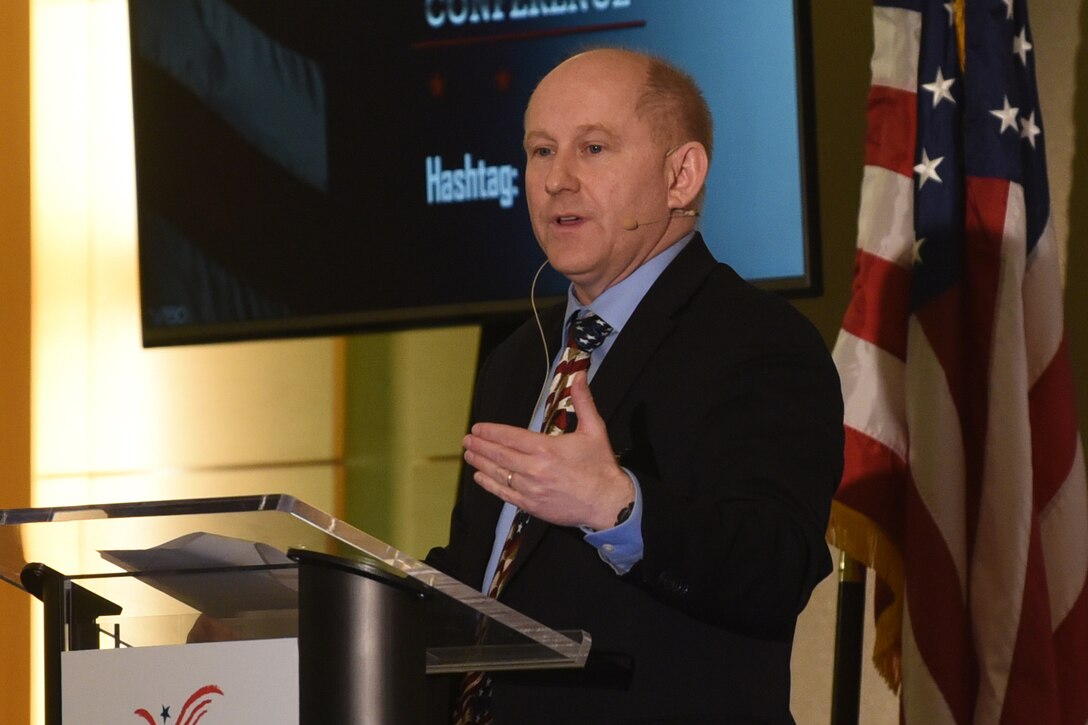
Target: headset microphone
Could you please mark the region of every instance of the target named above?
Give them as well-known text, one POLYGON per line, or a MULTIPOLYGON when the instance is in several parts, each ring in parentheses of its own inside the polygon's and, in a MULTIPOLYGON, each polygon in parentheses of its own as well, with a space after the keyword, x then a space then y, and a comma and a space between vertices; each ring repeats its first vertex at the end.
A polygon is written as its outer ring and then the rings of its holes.
POLYGON ((628 218, 621 221, 622 228, 627 231, 634 231, 641 227, 663 222, 675 217, 695 217, 699 216, 699 211, 694 209, 673 209, 668 216, 658 219, 646 222, 640 222, 633 218, 628 218))
POLYGON ((547 339, 543 328, 536 302, 535 293, 538 280, 545 268, 550 264, 546 258, 538 269, 533 278, 530 289, 530 302, 534 318, 543 347, 545 362, 544 368, 545 372, 544 385, 546 387, 550 385, 551 376, 549 374, 552 360, 548 345, 547 339))

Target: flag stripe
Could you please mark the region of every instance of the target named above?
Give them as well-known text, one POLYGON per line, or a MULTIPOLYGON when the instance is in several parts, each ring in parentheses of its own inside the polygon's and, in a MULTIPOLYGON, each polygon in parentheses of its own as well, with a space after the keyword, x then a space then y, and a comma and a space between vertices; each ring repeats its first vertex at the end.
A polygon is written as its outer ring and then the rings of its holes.
MULTIPOLYGON (((968 198, 974 201, 974 214, 969 207, 967 240, 976 256, 974 266, 988 276, 996 265, 1000 274, 993 283, 987 278, 984 293, 994 295, 992 319, 992 348, 1002 352, 989 366, 986 437, 975 552, 972 560, 971 613, 974 626, 988 635, 975 641, 982 676, 975 711, 981 722, 1000 722, 1009 686, 1013 688, 1012 712, 1018 712, 1022 701, 1032 701, 1019 689, 1029 687, 1022 672, 1011 682, 1014 667, 1036 673, 1049 658, 1049 652, 1040 654, 1025 641, 1041 630, 1047 638, 1050 633, 1048 607, 1039 607, 1041 597, 1045 605, 1045 584, 1037 542, 1031 485, 1008 485, 1032 482, 1031 432, 1028 410, 1027 369, 1021 289, 1025 270, 1026 231, 1023 225, 1005 226, 1006 218, 1017 216, 1023 207, 1020 186, 999 180, 969 179, 968 198), (1045 616, 1041 622, 1036 618, 1041 610, 1045 616)), ((986 348, 983 360, 991 360, 990 350, 986 348)))
POLYGON ((897 542, 902 536, 902 514, 908 470, 905 460, 897 456, 887 447, 850 426, 845 432, 850 441, 850 448, 860 453, 848 462, 844 471, 843 483, 838 496, 838 501, 856 511, 863 511, 881 531, 882 537, 890 535, 897 542))
MULTIPOLYGON (((908 520, 907 545, 941 545, 946 551, 944 555, 955 574, 955 586, 944 584, 938 589, 927 589, 942 606, 961 607, 966 599, 968 533, 964 527, 966 503, 964 494, 967 466, 962 446, 947 444, 961 440, 964 435, 951 390, 944 376, 942 366, 918 322, 912 319, 910 348, 913 361, 907 369, 907 389, 920 391, 906 399, 908 427, 910 434, 909 463, 913 492, 925 511, 925 518, 936 526, 936 533, 926 533, 926 540, 915 544, 908 529, 912 522, 908 520), (940 540, 928 540, 935 535, 940 540)), ((944 581, 952 578, 941 573, 944 581)), ((922 648, 923 656, 931 654, 922 648)))
MULTIPOLYGON (((921 657, 914 634, 915 628, 908 595, 908 604, 903 622, 902 649, 903 669, 912 675, 903 679, 901 695, 901 722, 936 723, 955 723, 956 719, 949 707, 932 674, 921 657), (910 703, 909 719, 905 711, 907 702, 910 703)), ((924 627, 929 625, 923 621, 918 625, 924 627)))
MULTIPOLYGON (((1014 655, 1009 658, 1007 677, 1007 690, 999 702, 995 702, 989 716, 982 719, 987 722, 1022 723, 1038 722, 1061 723, 1061 715, 1057 673, 1046 592, 1046 578, 1037 527, 1032 527, 1023 598, 1018 615, 1019 622, 1014 655)), ((980 696, 980 705, 976 712, 985 716, 984 701, 980 696)))
MULTIPOLYGON (((1056 630, 1069 623, 1074 616, 1080 616, 1083 622, 1069 625, 1082 631, 1088 628, 1088 614, 1082 607, 1077 611, 1077 602, 1084 599, 1088 584, 1088 534, 1083 523, 1088 519, 1088 484, 1086 480, 1083 446, 1077 439, 1074 462, 1068 478, 1040 514, 1042 546, 1046 559, 1047 578, 1051 604, 1051 620, 1056 630)), ((1083 661, 1088 663, 1088 657, 1082 652, 1083 661)))
MULTIPOLYGON (((1064 723, 1084 722, 1084 714, 1088 712, 1088 689, 1085 685, 1088 680, 1088 662, 1083 645, 1088 639, 1088 589, 1081 578, 1080 594, 1054 633, 1055 657, 1062 665, 1058 670, 1060 696, 1064 723)), ((1084 480, 1079 491, 1084 492, 1084 480)), ((1087 512, 1081 508, 1082 517, 1087 512)), ((1048 565, 1050 560, 1048 552, 1048 565)))
MULTIPOLYGON (((917 623, 913 632, 918 655, 941 693, 942 698, 958 723, 969 724, 976 679, 970 635, 970 622, 961 598, 962 586, 956 563, 950 559, 944 532, 930 516, 933 510, 918 496, 917 489, 908 488, 906 515, 908 532, 906 542, 911 555, 904 560, 905 575, 907 582, 907 605, 911 622, 917 623)), ((903 678, 908 679, 913 670, 905 670, 903 678)))
POLYGON ((855 278, 853 294, 844 317, 843 329, 893 355, 903 362, 906 358, 907 332, 906 327, 910 282, 909 271, 882 258, 859 250, 855 265, 855 278), (890 305, 885 303, 886 298, 900 301, 900 305, 890 305))
POLYGON ((873 209, 874 213, 859 220, 858 249, 886 260, 908 271, 913 263, 912 252, 914 245, 913 212, 913 183, 910 178, 878 166, 868 165, 864 168, 861 195, 861 208, 873 209))
POLYGON ((1076 396, 1072 381, 1072 371, 1067 347, 1063 341, 1050 364, 1032 387, 1029 397, 1029 411, 1032 458, 1032 469, 1034 476, 1034 508, 1042 511, 1068 478, 1074 466, 1079 440, 1075 413, 1067 403, 1076 396))
POLYGON ((840 371, 847 370, 853 374, 842 376, 845 424, 883 445, 900 460, 906 460, 907 454, 904 399, 902 395, 904 366, 902 361, 873 344, 844 330, 840 333, 833 356, 840 371))
MULTIPOLYGON (((1062 321, 1062 285, 1057 241, 1052 224, 1048 223, 1040 240, 1028 258, 1028 267, 1024 281, 1024 298, 1025 318, 1031 323, 1026 329, 1026 341, 1029 363, 1029 382, 1033 385, 1051 363, 1059 348, 1064 342, 1064 331, 1062 321)), ((1072 384, 1072 371, 1068 376, 1072 384)))
POLYGON ((917 87, 917 59, 922 20, 920 12, 902 7, 878 6, 873 10, 874 50, 871 63, 872 85, 899 89, 913 94, 917 87))
POLYGON ((868 130, 866 140, 865 161, 867 165, 888 169, 908 179, 913 176, 914 158, 914 130, 916 126, 916 95, 912 92, 884 86, 872 86, 868 98, 868 130))

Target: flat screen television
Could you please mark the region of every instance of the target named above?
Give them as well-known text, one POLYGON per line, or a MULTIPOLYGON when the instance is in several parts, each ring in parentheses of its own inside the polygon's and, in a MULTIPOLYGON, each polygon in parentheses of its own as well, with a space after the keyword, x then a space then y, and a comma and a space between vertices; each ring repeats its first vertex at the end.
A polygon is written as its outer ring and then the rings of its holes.
MULTIPOLYGON (((145 346, 320 334, 477 321, 526 312, 533 275, 544 260, 528 222, 523 184, 522 117, 530 92, 551 66, 578 50, 607 44, 645 50, 677 62, 700 82, 715 115, 716 147, 701 227, 716 256, 753 282, 791 295, 819 292, 807 2, 782 0, 129 0, 142 327, 145 346)), ((564 295, 566 281, 549 269, 538 282, 537 299, 564 295)))

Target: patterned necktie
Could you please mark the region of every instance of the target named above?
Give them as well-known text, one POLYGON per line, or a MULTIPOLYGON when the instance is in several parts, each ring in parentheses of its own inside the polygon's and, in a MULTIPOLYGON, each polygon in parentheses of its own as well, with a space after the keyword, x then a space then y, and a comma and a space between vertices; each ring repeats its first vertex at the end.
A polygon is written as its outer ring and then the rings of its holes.
MULTIPOLYGON (((557 365, 545 403, 545 409, 541 431, 549 435, 557 435, 575 430, 577 422, 571 399, 571 384, 573 376, 580 371, 589 371, 591 353, 612 333, 612 327, 595 314, 591 313, 574 321, 568 334, 567 344, 557 365)), ((487 725, 491 723, 491 679, 487 672, 468 672, 462 683, 461 692, 453 714, 454 725, 487 725)), ((505 540, 496 569, 488 590, 488 597, 498 598, 509 577, 511 566, 518 552, 524 530, 531 518, 525 511, 518 510, 505 540)))

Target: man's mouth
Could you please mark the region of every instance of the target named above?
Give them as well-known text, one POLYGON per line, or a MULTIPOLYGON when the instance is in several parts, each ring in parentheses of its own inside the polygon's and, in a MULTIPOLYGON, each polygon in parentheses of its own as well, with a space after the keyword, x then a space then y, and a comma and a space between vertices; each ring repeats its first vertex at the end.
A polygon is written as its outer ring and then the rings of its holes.
POLYGON ((576 223, 581 220, 581 217, 574 215, 559 215, 555 218, 555 222, 560 225, 567 225, 576 223))

